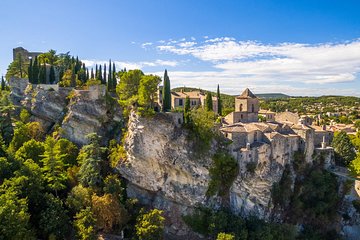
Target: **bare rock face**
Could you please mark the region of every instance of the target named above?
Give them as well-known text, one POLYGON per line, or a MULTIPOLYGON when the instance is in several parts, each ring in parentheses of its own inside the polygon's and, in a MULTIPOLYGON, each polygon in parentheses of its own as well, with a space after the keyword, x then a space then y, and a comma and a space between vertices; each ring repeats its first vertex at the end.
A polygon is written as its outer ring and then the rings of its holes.
POLYGON ((31 120, 36 121, 41 123, 43 128, 46 132, 50 131, 55 124, 60 124, 66 112, 66 108, 68 103, 67 96, 71 90, 69 89, 64 89, 57 91, 50 88, 45 90, 41 85, 33 85, 29 84, 23 93, 25 97, 21 104, 28 109, 31 114, 31 120))
POLYGON ((107 95, 105 90, 105 86, 99 86, 89 90, 73 90, 73 88, 65 88, 47 84, 29 84, 27 79, 12 78, 10 81, 11 93, 11 98, 15 105, 25 107, 31 115, 31 121, 36 121, 40 123, 46 133, 51 132, 57 124, 61 129, 60 133, 62 137, 66 138, 78 145, 83 145, 87 143, 86 135, 96 132, 101 138, 105 145, 110 139, 121 137, 120 130, 123 123, 122 116, 122 111, 116 100, 107 95), (68 99, 71 94, 72 98, 68 99))
POLYGON ((67 113, 62 123, 62 127, 61 136, 79 145, 83 145, 87 143, 86 136, 91 133, 97 133, 101 138, 103 144, 106 144, 108 141, 116 136, 120 138, 120 131, 122 124, 122 112, 116 101, 107 101, 106 96, 103 96, 95 99, 89 98, 87 94, 81 94, 80 90, 77 94, 75 90, 73 98, 69 102, 67 113))
POLYGON ((192 207, 205 202, 208 185, 210 179, 208 170, 212 161, 211 156, 197 157, 191 152, 192 146, 184 129, 176 127, 172 117, 167 114, 158 114, 154 117, 150 118, 139 118, 136 114, 132 113, 129 120, 128 131, 125 146, 127 153, 127 161, 119 165, 118 169, 123 177, 129 181, 128 194, 131 197, 137 197, 142 203, 151 205, 164 210, 171 219, 167 226, 167 232, 180 236, 188 234, 190 232, 181 220, 181 215, 187 213, 192 207))

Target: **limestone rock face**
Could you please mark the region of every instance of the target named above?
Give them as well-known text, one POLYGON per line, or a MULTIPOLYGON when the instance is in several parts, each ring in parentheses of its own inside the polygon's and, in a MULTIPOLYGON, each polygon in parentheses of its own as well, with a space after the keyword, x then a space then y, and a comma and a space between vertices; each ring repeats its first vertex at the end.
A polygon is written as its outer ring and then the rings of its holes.
POLYGON ((158 114, 152 118, 139 118, 136 114, 132 113, 129 120, 128 128, 128 132, 125 145, 127 152, 127 161, 119 165, 118 169, 123 177, 131 183, 128 188, 128 196, 139 198, 141 202, 163 209, 168 213, 172 211, 172 220, 166 231, 179 235, 188 233, 188 229, 184 225, 181 219, 181 215, 186 213, 189 209, 197 204, 204 203, 206 196, 205 196, 210 178, 208 170, 212 161, 211 156, 197 157, 191 151, 192 147, 190 142, 187 139, 187 134, 184 129, 176 127, 172 117, 167 114, 158 114))
POLYGON ((40 84, 39 85, 29 84, 28 79, 21 79, 13 78, 9 81, 12 92, 11 91, 11 98, 14 104, 18 106, 25 107, 31 115, 31 121, 35 121, 40 122, 45 132, 48 133, 54 130, 55 125, 60 126, 62 130, 60 132, 61 136, 68 139, 78 145, 83 145, 87 143, 86 135, 94 132, 102 137, 103 144, 106 144, 111 138, 121 138, 120 130, 123 123, 122 112, 117 102, 100 89, 105 89, 104 85, 90 90, 74 90, 71 88, 60 88, 56 85, 40 84), (69 99, 69 95, 73 96, 69 99))
POLYGON ((28 85, 24 92, 25 96, 24 100, 22 101, 22 105, 28 109, 31 114, 31 120, 40 122, 43 128, 46 132, 50 131, 55 124, 60 124, 66 112, 66 108, 68 102, 66 98, 70 91, 70 89, 64 89, 60 91, 56 91, 42 88, 40 85, 28 85))
POLYGON ((105 96, 95 99, 90 98, 85 94, 77 93, 75 92, 69 104, 67 113, 62 123, 62 127, 61 136, 79 145, 83 145, 87 143, 86 136, 91 133, 97 133, 101 138, 104 145, 115 136, 120 137, 120 129, 122 125, 122 119, 121 110, 116 101, 108 102, 105 96))

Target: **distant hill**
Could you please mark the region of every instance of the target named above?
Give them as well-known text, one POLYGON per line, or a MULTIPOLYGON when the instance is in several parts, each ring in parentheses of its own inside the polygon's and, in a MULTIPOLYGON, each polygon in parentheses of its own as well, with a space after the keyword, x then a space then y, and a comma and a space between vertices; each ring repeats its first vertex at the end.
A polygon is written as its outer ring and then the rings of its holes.
POLYGON ((275 99, 284 98, 290 98, 290 96, 285 94, 279 93, 265 93, 261 94, 254 94, 259 98, 266 99, 270 99, 277 98, 275 99))

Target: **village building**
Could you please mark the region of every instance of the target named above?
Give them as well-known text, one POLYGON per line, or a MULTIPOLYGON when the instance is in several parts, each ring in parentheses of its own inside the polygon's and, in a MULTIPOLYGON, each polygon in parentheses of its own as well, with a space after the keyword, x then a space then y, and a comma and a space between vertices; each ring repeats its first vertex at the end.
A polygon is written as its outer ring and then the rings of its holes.
POLYGON ((230 148, 233 156, 238 160, 241 172, 246 172, 248 163, 259 164, 266 164, 267 161, 275 161, 283 165, 292 161, 295 152, 300 151, 304 153, 305 161, 312 162, 313 158, 316 154, 320 153, 328 167, 333 164, 333 149, 329 146, 333 137, 333 132, 324 127, 312 126, 312 119, 307 116, 299 116, 297 113, 285 112, 277 114, 269 111, 259 110, 259 99, 247 88, 239 97, 235 98, 235 111, 223 118, 221 131, 225 137, 231 140, 230 148), (258 122, 258 115, 264 115, 270 119, 265 122, 258 122))

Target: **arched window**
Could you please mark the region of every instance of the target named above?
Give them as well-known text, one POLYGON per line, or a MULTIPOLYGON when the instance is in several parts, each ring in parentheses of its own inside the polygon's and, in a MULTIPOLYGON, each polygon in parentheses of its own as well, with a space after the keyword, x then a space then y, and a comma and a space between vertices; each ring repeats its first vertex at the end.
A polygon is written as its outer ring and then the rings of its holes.
POLYGON ((254 104, 252 104, 252 111, 253 113, 255 109, 254 108, 254 104))
POLYGON ((243 104, 240 104, 239 110, 240 112, 243 111, 243 104))

